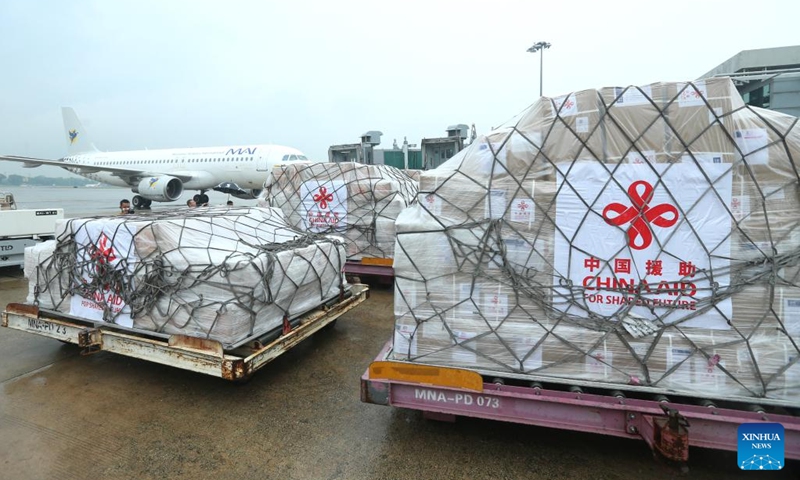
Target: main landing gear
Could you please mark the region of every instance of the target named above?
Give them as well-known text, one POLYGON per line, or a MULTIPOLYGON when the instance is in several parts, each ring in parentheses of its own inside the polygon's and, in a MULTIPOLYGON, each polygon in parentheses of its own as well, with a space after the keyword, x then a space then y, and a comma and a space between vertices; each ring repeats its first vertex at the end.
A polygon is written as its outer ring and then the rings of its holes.
POLYGON ((194 195, 193 199, 194 199, 197 205, 197 206, 201 206, 206 205, 208 204, 210 200, 208 196, 209 195, 206 195, 204 190, 203 190, 198 194, 194 195))
POLYGON ((151 205, 152 201, 145 198, 139 195, 135 195, 132 200, 132 205, 135 210, 145 209, 149 209, 151 205))

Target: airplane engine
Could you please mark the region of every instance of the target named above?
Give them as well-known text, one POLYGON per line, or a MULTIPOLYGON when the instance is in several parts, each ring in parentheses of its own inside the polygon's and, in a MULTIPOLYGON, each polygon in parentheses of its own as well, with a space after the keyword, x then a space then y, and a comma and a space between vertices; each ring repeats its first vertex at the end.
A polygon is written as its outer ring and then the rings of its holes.
POLYGON ((260 196, 264 189, 260 188, 258 189, 252 189, 246 190, 246 193, 231 193, 234 197, 245 200, 251 200, 256 199, 260 196))
POLYGON ((166 175, 164 176, 143 178, 138 185, 137 189, 139 194, 148 200, 154 201, 165 202, 177 200, 183 192, 183 184, 180 179, 166 175))

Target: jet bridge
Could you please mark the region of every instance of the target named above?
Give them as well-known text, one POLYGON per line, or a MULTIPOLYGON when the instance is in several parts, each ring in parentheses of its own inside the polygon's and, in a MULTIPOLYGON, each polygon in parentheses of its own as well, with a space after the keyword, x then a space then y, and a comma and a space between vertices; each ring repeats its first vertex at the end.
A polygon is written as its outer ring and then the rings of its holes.
POLYGON ((463 124, 459 124, 447 127, 447 137, 431 138, 424 138, 421 142, 421 148, 423 164, 423 169, 432 169, 436 168, 463 149, 469 127, 463 124))
POLYGON ((328 155, 330 162, 353 162, 371 165, 375 163, 374 158, 374 147, 380 144, 381 140, 382 132, 378 131, 368 131, 361 136, 360 143, 333 145, 329 147, 328 155))

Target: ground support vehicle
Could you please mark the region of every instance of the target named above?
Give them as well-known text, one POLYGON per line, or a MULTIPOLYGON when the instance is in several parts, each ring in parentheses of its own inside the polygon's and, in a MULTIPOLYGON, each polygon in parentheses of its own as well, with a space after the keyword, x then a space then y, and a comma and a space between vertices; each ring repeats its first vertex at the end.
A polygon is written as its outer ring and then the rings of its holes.
POLYGON ((13 266, 24 267, 24 252, 26 247, 33 246, 39 242, 53 238, 55 234, 56 222, 64 217, 63 209, 18 209, 12 194, 0 192, 0 267, 13 266))

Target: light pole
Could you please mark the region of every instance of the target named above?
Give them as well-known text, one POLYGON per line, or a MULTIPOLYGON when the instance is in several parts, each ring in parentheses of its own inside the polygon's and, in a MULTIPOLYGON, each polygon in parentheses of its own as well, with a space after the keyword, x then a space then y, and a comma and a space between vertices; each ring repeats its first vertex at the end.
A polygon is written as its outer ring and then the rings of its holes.
POLYGON ((540 57, 540 96, 542 96, 543 67, 543 53, 544 49, 547 49, 551 47, 550 43, 541 41, 536 43, 526 50, 528 51, 526 52, 535 53, 541 50, 540 57))

